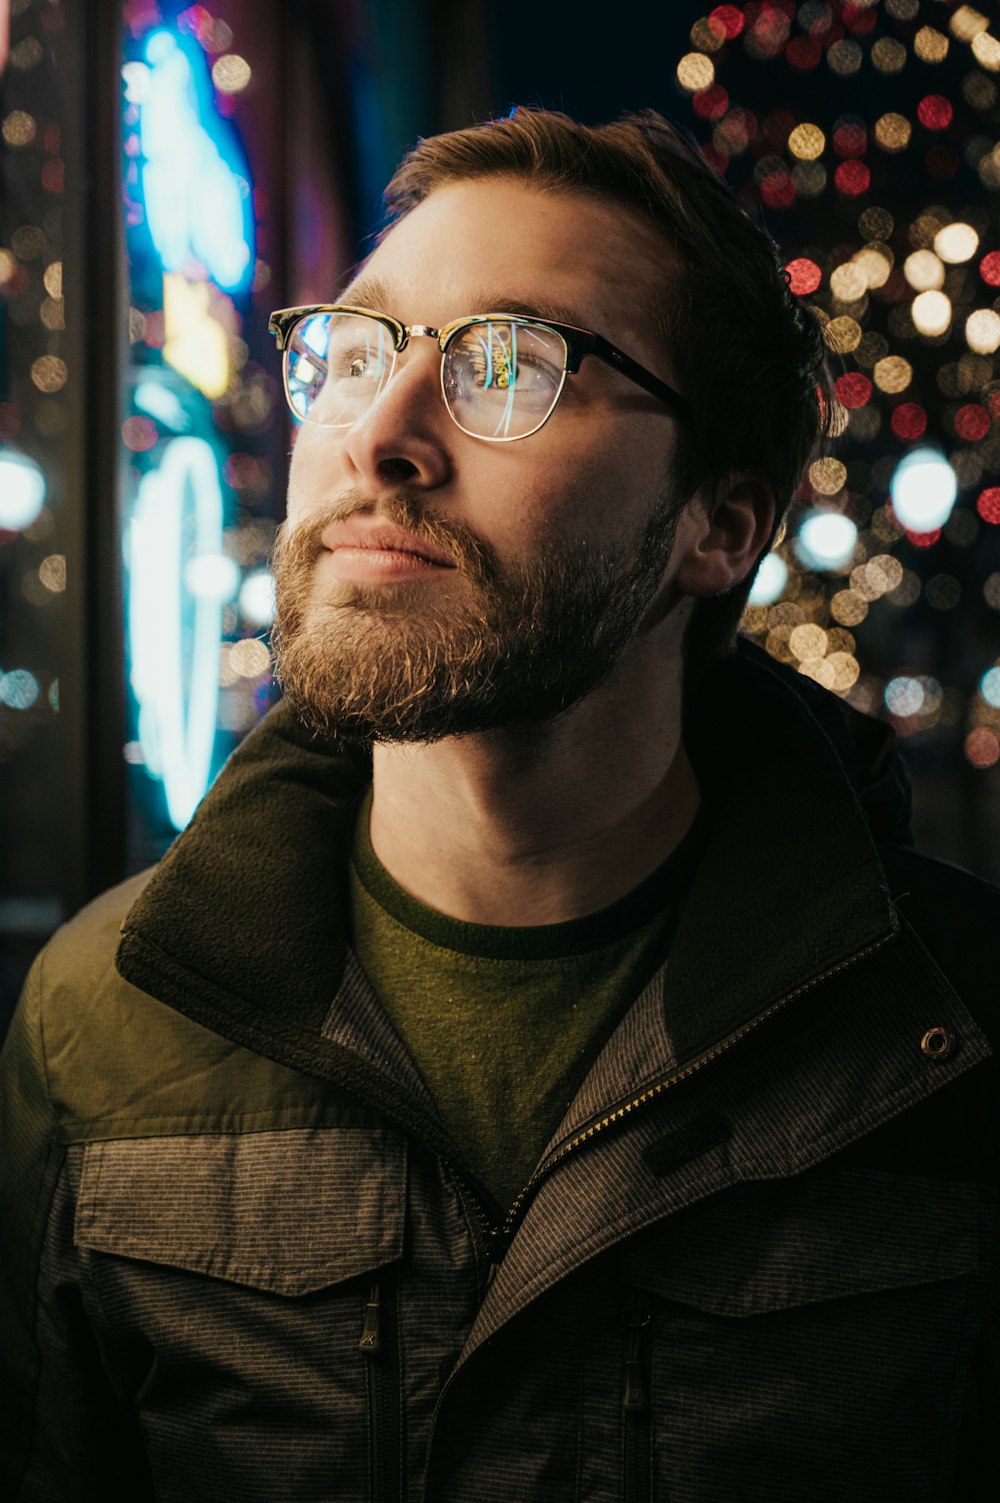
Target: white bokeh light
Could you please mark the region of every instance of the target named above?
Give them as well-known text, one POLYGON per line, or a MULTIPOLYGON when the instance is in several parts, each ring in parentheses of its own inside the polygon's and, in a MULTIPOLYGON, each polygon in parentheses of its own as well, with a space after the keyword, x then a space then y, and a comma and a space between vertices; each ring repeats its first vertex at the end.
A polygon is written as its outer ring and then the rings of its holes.
POLYGON ((801 524, 794 546, 800 559, 807 567, 816 570, 834 570, 843 567, 852 558, 857 540, 857 528, 855 523, 840 512, 816 510, 807 514, 801 524))
POLYGON ((241 575, 239 568, 234 560, 222 554, 203 554, 190 559, 184 569, 184 583, 192 596, 211 600, 226 601, 233 600, 239 591, 241 575))
POLYGON ((257 570, 247 576, 240 591, 239 606, 241 613, 246 620, 260 627, 269 626, 273 621, 275 610, 274 583, 272 575, 267 570, 257 570))
POLYGON ((788 570, 786 563, 778 554, 771 552, 761 562, 748 597, 748 605, 770 605, 779 598, 787 582, 788 570))
POLYGON ((909 531, 919 533, 933 532, 942 527, 951 514, 957 494, 957 480, 954 470, 944 455, 930 447, 920 447, 905 455, 896 468, 890 484, 893 509, 901 525, 909 531))
POLYGON ((26 456, 9 450, 0 449, 0 529, 18 531, 30 526, 40 515, 45 501, 46 487, 43 472, 35 462, 26 456))

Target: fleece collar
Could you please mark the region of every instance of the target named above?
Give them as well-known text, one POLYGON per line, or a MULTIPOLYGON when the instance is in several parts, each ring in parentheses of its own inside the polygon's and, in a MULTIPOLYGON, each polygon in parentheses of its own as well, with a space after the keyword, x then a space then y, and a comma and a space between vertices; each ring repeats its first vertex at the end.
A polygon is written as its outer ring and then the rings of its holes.
MULTIPOLYGON (((908 820, 905 789, 888 732, 743 643, 738 653, 713 669, 686 713, 685 736, 710 817, 707 843, 670 949, 669 989, 684 1000, 674 1016, 691 1021, 674 1043, 681 1061, 894 931, 894 913, 872 837, 898 839, 908 820)), ((347 876, 354 812, 371 778, 370 760, 358 751, 313 738, 284 701, 240 745, 125 919, 116 964, 124 979, 209 1029, 278 1062, 345 1085, 425 1137, 435 1138, 423 1110, 400 1103, 398 1089, 372 1066, 320 1032, 348 957, 347 876)))

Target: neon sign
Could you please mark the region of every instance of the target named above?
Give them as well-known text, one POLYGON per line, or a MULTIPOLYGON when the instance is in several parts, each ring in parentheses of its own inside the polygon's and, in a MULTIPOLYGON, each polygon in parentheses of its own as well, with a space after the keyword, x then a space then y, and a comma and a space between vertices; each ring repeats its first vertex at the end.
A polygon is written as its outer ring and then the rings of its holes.
POLYGON ((211 77, 204 51, 193 41, 182 40, 169 30, 159 29, 150 34, 144 50, 150 71, 139 92, 140 138, 145 161, 141 174, 148 226, 164 270, 192 275, 193 264, 199 264, 219 287, 231 292, 245 291, 252 280, 254 265, 254 228, 248 167, 234 134, 214 108, 211 77))
POLYGON ((132 688, 139 706, 138 737, 148 771, 163 782, 169 818, 178 831, 186 825, 209 784, 218 705, 222 614, 220 592, 190 590, 191 563, 222 555, 223 504, 217 461, 211 445, 201 438, 183 437, 168 441, 159 468, 149 471, 141 480, 128 534, 129 590, 128 621, 132 688))

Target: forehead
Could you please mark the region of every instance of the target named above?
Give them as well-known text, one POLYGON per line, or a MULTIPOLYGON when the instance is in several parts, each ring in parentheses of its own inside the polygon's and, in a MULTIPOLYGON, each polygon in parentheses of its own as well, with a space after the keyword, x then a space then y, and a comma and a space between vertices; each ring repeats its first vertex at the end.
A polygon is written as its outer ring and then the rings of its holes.
POLYGON ((493 178, 451 183, 438 188, 390 230, 364 265, 363 281, 377 280, 402 303, 388 310, 408 322, 444 323, 465 313, 488 311, 501 299, 543 316, 593 329, 610 337, 645 338, 652 301, 676 266, 663 231, 635 211, 585 192, 542 191, 516 179, 493 178))

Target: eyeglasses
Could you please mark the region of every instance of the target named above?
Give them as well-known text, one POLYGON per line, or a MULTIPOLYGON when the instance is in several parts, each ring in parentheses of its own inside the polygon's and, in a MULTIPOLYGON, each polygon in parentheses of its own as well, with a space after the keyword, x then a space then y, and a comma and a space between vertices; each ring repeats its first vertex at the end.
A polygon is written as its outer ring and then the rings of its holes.
POLYGON ((553 413, 568 375, 576 374, 584 357, 594 355, 664 402, 681 419, 692 413, 687 400, 598 334, 568 325, 529 317, 490 313, 457 319, 439 329, 420 325, 406 326, 389 315, 349 305, 315 305, 274 311, 268 325, 283 353, 283 384, 291 411, 299 420, 331 428, 349 428, 366 413, 393 374, 397 355, 414 335, 435 338, 441 352, 441 391, 450 416, 464 433, 489 442, 509 442, 536 433, 553 413))

